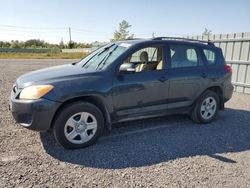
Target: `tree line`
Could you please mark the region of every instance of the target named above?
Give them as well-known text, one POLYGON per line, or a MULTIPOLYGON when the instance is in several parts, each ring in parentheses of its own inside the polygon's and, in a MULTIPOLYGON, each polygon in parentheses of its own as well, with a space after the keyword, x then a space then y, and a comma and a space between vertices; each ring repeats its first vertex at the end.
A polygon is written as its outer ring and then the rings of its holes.
MULTIPOLYGON (((27 48, 36 49, 46 48, 47 49, 63 49, 70 48, 68 49, 77 48, 91 48, 92 46, 91 44, 87 43, 82 43, 71 41, 66 44, 62 41, 58 44, 52 44, 47 42, 43 40, 37 39, 29 39, 31 40, 21 41, 17 40, 5 41, 0 41, 0 48, 12 48, 23 49, 27 48)), ((114 32, 114 35, 111 41, 124 40, 133 38, 133 35, 130 35, 128 30, 131 26, 127 21, 123 20, 120 24, 119 22, 119 29, 114 32)))
POLYGON ((0 48, 34 48, 32 49, 41 48, 54 49, 59 48, 57 49, 74 48, 90 48, 91 46, 91 44, 85 43, 80 43, 72 41, 66 44, 64 44, 62 40, 60 43, 61 44, 53 44, 43 41, 45 40, 35 39, 32 39, 24 41, 15 40, 9 41, 11 42, 5 41, 0 41, 0 48))
MULTIPOLYGON (((29 39, 31 40, 23 41, 13 40, 10 42, 8 42, 0 41, 0 48, 39 48, 56 49, 60 49, 71 48, 69 49, 76 48, 88 48, 92 47, 92 45, 88 43, 80 43, 72 41, 66 44, 65 45, 63 41, 60 42, 60 44, 52 44, 39 39, 29 39)), ((119 24, 119 26, 118 30, 115 31, 113 37, 110 41, 112 42, 122 40, 133 39, 135 35, 131 34, 130 34, 129 30, 131 26, 126 20, 122 20, 119 24)), ((205 27, 205 31, 201 34, 204 36, 208 36, 212 34, 212 31, 206 28, 205 27)))

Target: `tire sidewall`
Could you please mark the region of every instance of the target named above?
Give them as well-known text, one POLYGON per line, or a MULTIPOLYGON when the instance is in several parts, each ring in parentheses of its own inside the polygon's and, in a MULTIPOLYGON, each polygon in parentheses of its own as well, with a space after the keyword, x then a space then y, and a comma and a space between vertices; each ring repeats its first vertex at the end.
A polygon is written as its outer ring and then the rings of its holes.
POLYGON ((215 92, 211 91, 206 91, 199 99, 197 102, 198 102, 195 109, 196 113, 196 115, 200 123, 209 123, 213 121, 216 117, 218 112, 219 106, 219 98, 217 94, 215 92), (214 114, 211 118, 207 119, 204 119, 201 115, 201 108, 203 101, 207 98, 209 97, 213 97, 215 99, 216 103, 216 110, 214 114))
POLYGON ((101 111, 94 105, 89 103, 83 102, 79 102, 77 103, 73 103, 64 107, 62 111, 58 114, 54 123, 53 130, 54 135, 57 142, 65 148, 70 149, 74 149, 86 147, 95 143, 103 131, 104 127, 104 119, 101 111), (75 144, 69 141, 66 137, 64 132, 64 128, 67 121, 71 116, 80 112, 87 112, 91 114, 96 118, 97 122, 97 129, 94 136, 88 141, 82 144, 75 144))

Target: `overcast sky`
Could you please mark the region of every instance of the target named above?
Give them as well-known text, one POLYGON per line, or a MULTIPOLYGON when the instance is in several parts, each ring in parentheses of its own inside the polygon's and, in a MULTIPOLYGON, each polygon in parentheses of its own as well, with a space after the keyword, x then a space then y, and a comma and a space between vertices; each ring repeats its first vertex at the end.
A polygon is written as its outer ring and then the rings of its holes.
POLYGON ((184 36, 201 34, 206 27, 216 34, 223 33, 246 32, 250 32, 250 0, 155 0, 124 0, 122 1, 116 0, 23 0, 0 0, 0 40, 8 41, 13 40, 25 40, 33 38, 45 40, 49 42, 58 43, 63 39, 64 43, 69 41, 68 27, 72 28, 72 40, 80 42, 107 41, 113 36, 114 31, 118 28, 118 24, 124 19, 129 22, 132 26, 130 30, 136 37, 151 37, 153 32, 158 36, 184 36))

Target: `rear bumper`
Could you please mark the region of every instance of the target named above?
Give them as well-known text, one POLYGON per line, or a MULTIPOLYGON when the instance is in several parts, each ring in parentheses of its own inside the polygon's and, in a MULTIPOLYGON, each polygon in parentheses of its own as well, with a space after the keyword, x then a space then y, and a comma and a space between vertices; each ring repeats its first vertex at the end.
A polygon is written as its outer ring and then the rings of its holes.
POLYGON ((15 99, 13 94, 11 94, 9 107, 15 120, 24 127, 34 130, 39 131, 45 131, 50 129, 53 117, 60 104, 60 103, 52 101, 46 99, 30 100, 23 100, 15 99))
POLYGON ((228 101, 230 99, 231 99, 233 94, 234 88, 232 84, 225 86, 224 89, 223 93, 224 97, 224 103, 228 101))

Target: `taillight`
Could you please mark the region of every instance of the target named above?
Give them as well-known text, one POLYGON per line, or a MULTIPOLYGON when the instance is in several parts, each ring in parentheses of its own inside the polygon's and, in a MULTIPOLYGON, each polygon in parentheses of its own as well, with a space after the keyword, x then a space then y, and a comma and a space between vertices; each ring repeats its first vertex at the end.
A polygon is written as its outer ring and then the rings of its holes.
POLYGON ((225 65, 224 68, 225 71, 231 73, 232 73, 232 67, 229 65, 225 65))

